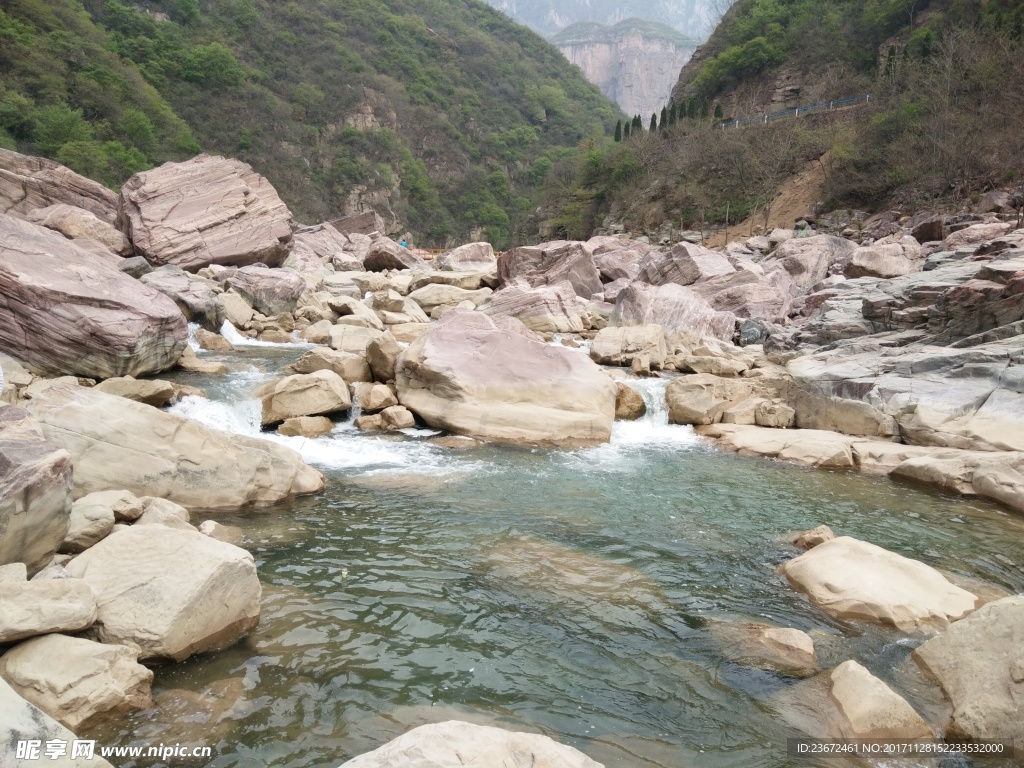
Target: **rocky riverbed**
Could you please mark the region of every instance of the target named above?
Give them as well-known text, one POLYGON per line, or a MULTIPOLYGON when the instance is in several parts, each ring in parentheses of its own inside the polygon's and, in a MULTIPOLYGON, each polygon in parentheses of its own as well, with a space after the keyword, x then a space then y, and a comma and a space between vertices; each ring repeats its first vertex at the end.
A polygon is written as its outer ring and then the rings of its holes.
POLYGON ((4 374, 0 423, 0 654, 5 742, 74 733, 111 744, 185 741, 217 746, 209 765, 328 764, 398 765, 429 749, 447 766, 471 748, 556 765, 758 765, 785 759, 785 738, 1023 739, 1019 636, 1024 630, 1022 388, 1024 236, 1009 215, 910 219, 851 238, 787 230, 715 251, 687 241, 667 248, 613 237, 521 247, 497 256, 484 242, 459 246, 430 263, 368 227, 297 226, 269 183, 241 162, 206 156, 139 174, 116 196, 48 162, 0 150, 0 361, 4 374))

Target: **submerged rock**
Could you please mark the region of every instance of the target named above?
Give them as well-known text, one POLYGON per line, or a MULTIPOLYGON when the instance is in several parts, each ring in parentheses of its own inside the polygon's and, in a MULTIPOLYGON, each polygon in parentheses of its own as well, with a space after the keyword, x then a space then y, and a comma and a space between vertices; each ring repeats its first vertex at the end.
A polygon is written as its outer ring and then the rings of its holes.
POLYGON ((174 302, 74 244, 56 232, 0 214, 0 347, 24 362, 50 375, 74 375, 97 378, 156 373, 173 366, 186 346, 187 322, 174 302))
POLYGON ((419 768, 457 768, 468 765, 478 768, 604 768, 575 749, 558 743, 543 735, 513 732, 498 728, 457 721, 449 721, 417 727, 374 751, 357 757, 343 764, 340 768, 393 768, 397 766, 415 766, 419 768))
POLYGON ((821 544, 782 565, 780 570, 793 587, 807 594, 812 603, 837 619, 870 621, 908 631, 936 631, 944 628, 974 611, 979 602, 976 596, 952 584, 940 573, 926 564, 902 556, 872 544, 847 537, 840 537, 821 544))
POLYGON ((396 375, 399 401, 431 426, 467 435, 509 442, 563 445, 591 444, 609 441, 615 408, 615 384, 594 362, 574 351, 537 342, 523 335, 529 331, 520 322, 507 317, 494 319, 474 312, 452 311, 416 341, 399 358, 396 375))
POLYGON ((785 674, 800 676, 813 675, 819 671, 813 641, 807 633, 791 628, 784 628, 756 622, 712 621, 709 625, 709 631, 727 659, 744 665, 778 671, 785 674))

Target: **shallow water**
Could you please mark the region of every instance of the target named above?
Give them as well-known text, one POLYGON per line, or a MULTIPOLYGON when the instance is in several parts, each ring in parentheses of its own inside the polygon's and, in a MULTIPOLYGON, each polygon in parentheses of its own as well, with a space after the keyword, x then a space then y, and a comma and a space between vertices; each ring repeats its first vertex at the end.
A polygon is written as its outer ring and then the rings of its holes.
MULTIPOLYGON (((905 659, 921 639, 862 624, 846 625, 829 619, 787 586, 774 569, 796 551, 780 541, 785 532, 827 523, 838 533, 856 536, 952 572, 1017 592, 1024 591, 1024 519, 989 506, 853 473, 826 472, 722 453, 703 445, 689 428, 669 426, 657 406, 644 422, 617 424, 611 445, 568 453, 491 445, 455 450, 433 444, 429 429, 402 435, 368 435, 343 424, 322 440, 284 439, 327 474, 330 486, 324 495, 221 521, 245 528, 265 589, 262 623, 249 639, 228 651, 157 669, 155 690, 164 707, 98 730, 96 737, 108 744, 197 742, 215 747, 209 766, 333 767, 422 723, 458 718, 544 732, 610 766, 777 766, 794 764, 786 755, 785 738, 799 735, 784 723, 773 700, 795 680, 730 663, 705 627, 713 619, 760 620, 813 632, 824 669, 854 657, 932 715, 935 696, 909 669, 905 659), (194 695, 212 690, 221 696, 215 711, 203 711, 194 695)), ((298 352, 260 347, 224 357, 236 372, 224 380, 191 376, 215 401, 188 400, 174 410, 219 428, 255 433, 259 407, 247 397, 253 387, 298 352)), ((664 380, 633 382, 654 407, 663 401, 664 380)))

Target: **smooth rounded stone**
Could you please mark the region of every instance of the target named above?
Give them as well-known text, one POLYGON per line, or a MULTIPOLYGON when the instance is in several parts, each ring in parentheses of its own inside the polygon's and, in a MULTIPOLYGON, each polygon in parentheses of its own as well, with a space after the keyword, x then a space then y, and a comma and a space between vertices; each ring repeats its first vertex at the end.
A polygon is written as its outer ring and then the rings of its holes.
POLYGON ((430 269, 429 265, 409 249, 404 247, 387 237, 379 237, 370 247, 363 261, 366 270, 372 272, 384 272, 392 270, 430 269))
POLYGON ((237 329, 245 328, 250 322, 254 315, 254 310, 250 303, 237 293, 229 290, 219 296, 225 311, 226 321, 231 323, 237 329))
POLYGON ((505 316, 517 318, 532 330, 542 333, 578 333, 583 331, 586 325, 580 313, 575 291, 567 280, 548 285, 533 287, 523 278, 516 278, 507 282, 500 290, 489 297, 487 301, 480 305, 480 311, 492 317, 505 316))
POLYGON ((712 638, 720 647, 724 656, 729 660, 743 665, 777 671, 785 674, 803 677, 816 674, 819 670, 813 640, 807 633, 793 628, 784 628, 762 623, 714 620, 707 625, 712 638))
POLYGON ((261 589, 252 555, 244 550, 193 531, 137 525, 113 534, 69 563, 69 574, 91 586, 99 607, 94 634, 102 643, 134 644, 141 648, 140 661, 165 660, 181 661, 194 654, 223 649, 235 643, 259 622, 261 589))
POLYGON ((443 436, 431 438, 428 442, 432 445, 447 449, 458 450, 482 447, 486 443, 475 439, 463 436, 455 435, 445 435, 443 436))
POLYGON ((291 334, 287 332, 275 329, 269 329, 260 332, 258 337, 260 341, 276 343, 288 343, 293 341, 291 334))
POLYGON ((187 323, 174 302, 82 249, 56 232, 0 214, 0 293, 5 299, 0 306, 0 348, 40 371, 53 375, 69 374, 97 378, 155 373, 172 366, 186 345, 187 323))
POLYGON ((333 325, 329 332, 329 344, 332 349, 352 354, 365 355, 371 342, 382 337, 386 333, 380 330, 349 325, 333 325))
POLYGON ((912 658, 938 683, 953 706, 953 717, 946 734, 948 740, 971 739, 1012 739, 1018 746, 1024 742, 1024 719, 1021 714, 1024 697, 1024 619, 1024 596, 1017 595, 989 603, 916 649, 912 658))
POLYGON ((278 426, 277 432, 284 436, 316 438, 329 434, 334 428, 334 423, 328 418, 321 416, 290 417, 278 426))
POLYGON ((139 279, 142 283, 158 291, 174 301, 189 322, 197 323, 207 330, 214 331, 219 330, 227 316, 225 307, 220 297, 222 289, 212 281, 189 273, 174 265, 165 265, 149 272, 139 279))
POLYGON ((354 422, 356 428, 365 431, 380 431, 385 429, 383 418, 381 414, 370 415, 357 417, 354 422))
POLYGON ((24 216, 27 220, 58 232, 72 240, 87 238, 99 243, 112 252, 120 256, 130 256, 133 251, 131 244, 121 231, 88 210, 67 204, 57 204, 35 210, 24 216))
POLYGON ((87 639, 57 634, 51 634, 21 643, 0 657, 0 676, 21 696, 70 729, 87 728, 101 720, 152 706, 151 686, 154 673, 137 662, 138 650, 122 645, 101 644, 87 639))
POLYGON ((450 272, 485 272, 496 267, 496 258, 493 248, 489 242, 476 242, 463 245, 443 253, 434 260, 432 266, 438 270, 450 272))
MULTIPOLYGON (((21 741, 36 740, 43 744, 49 741, 61 741, 69 745, 77 739, 76 735, 41 710, 16 693, 6 681, 0 678, 0 742, 11 750, 8 754, 14 754, 14 745, 21 741)), ((97 755, 93 759, 84 761, 80 758, 72 758, 68 755, 59 755, 54 759, 45 758, 45 765, 60 768, 111 768, 111 764, 97 755)), ((5 768, 22 768, 17 764, 9 760, 3 764, 5 768)))
POLYGON ((182 506, 166 499, 151 497, 143 497, 141 500, 144 510, 143 514, 135 521, 134 525, 161 525, 182 530, 197 530, 190 523, 191 516, 188 510, 182 506))
POLYGON ((919 455, 907 455, 889 473, 892 477, 924 484, 965 495, 976 495, 996 501, 1018 511, 1024 511, 1024 452, 987 452, 960 451, 952 449, 919 449, 919 455))
POLYGON ((45 440, 40 426, 24 408, 0 404, 0 522, 0 565, 10 563, 25 563, 29 572, 34 573, 49 563, 67 535, 72 501, 73 473, 72 458, 66 450, 45 440))
POLYGON ((863 620, 894 627, 907 632, 940 630, 973 612, 979 603, 976 596, 952 584, 939 572, 925 564, 851 537, 839 537, 823 543, 782 565, 780 571, 794 588, 808 595, 811 602, 833 617, 845 620, 863 620))
POLYGON ((367 344, 366 350, 366 358, 375 380, 382 382, 394 381, 396 377, 396 364, 402 349, 392 333, 386 333, 367 344))
POLYGON ((909 235, 898 239, 894 237, 882 239, 869 246, 857 248, 853 253, 850 263, 845 272, 846 276, 852 278, 867 277, 892 278, 910 274, 922 270, 925 262, 925 253, 918 241, 909 235))
POLYGON ((309 290, 306 282, 299 274, 287 269, 271 269, 261 264, 243 267, 227 278, 227 284, 252 306, 257 311, 270 317, 294 311, 302 294, 309 290))
POLYGON ((305 353, 289 370, 295 373, 306 374, 322 370, 332 371, 340 376, 348 383, 363 382, 370 382, 372 378, 372 372, 365 356, 358 354, 350 353, 326 348, 324 349, 315 349, 305 353))
POLYGON ((1014 224, 1007 222, 994 222, 990 223, 982 223, 973 225, 948 235, 943 243, 943 251, 954 251, 962 247, 975 245, 1001 236, 1014 229, 1014 224))
POLYGON ((175 264, 191 272, 212 264, 239 266, 260 263, 277 266, 288 256, 292 234, 292 216, 269 182, 241 161, 203 154, 182 163, 167 163, 155 169, 138 173, 127 181, 120 191, 118 224, 133 242, 136 251, 155 264, 175 264))
POLYGON ((122 397, 159 408, 166 406, 175 400, 176 395, 173 385, 167 381, 157 380, 138 380, 130 376, 108 379, 96 385, 95 390, 122 397))
POLYGON ((357 757, 343 764, 340 768, 392 768, 396 766, 415 766, 419 768, 456 768, 467 765, 477 768, 604 768, 573 747, 562 745, 543 735, 513 732, 489 726, 477 725, 459 721, 448 721, 417 727, 374 751, 357 757))
POLYGON ((477 312, 453 311, 411 345, 399 358, 396 373, 399 401, 430 426, 465 435, 509 442, 561 445, 582 445, 608 442, 615 411, 615 384, 595 363, 577 352, 535 341, 526 335, 532 333, 514 318, 490 318, 477 312))
POLYGON ((812 529, 796 533, 791 540, 794 545, 800 549, 807 550, 837 538, 834 533, 828 525, 822 525, 812 529))
POLYGON ((358 384, 354 387, 355 399, 363 413, 372 414, 399 404, 398 401, 391 389, 383 384, 358 384))
POLYGON ((177 365, 180 370, 191 373, 195 373, 207 375, 223 375, 228 373, 229 369, 226 364, 214 361, 200 359, 190 346, 186 346, 182 353, 177 365))
POLYGON ((213 539, 242 548, 245 537, 244 531, 240 527, 225 525, 212 520, 205 520, 198 527, 198 532, 213 539))
POLYGON ((275 503, 293 496, 320 492, 326 484, 322 475, 306 465, 299 454, 287 447, 261 439, 221 432, 172 414, 86 388, 55 386, 28 404, 48 440, 68 450, 74 462, 74 492, 78 497, 109 488, 123 488, 137 495, 164 498, 191 508, 234 508, 275 503))
POLYGON ((0 212, 25 217, 37 210, 63 204, 88 211, 104 223, 113 224, 117 214, 117 198, 114 193, 99 183, 73 172, 68 168, 51 160, 40 157, 26 155, 0 148, 0 212))
POLYGON ((769 457, 820 468, 837 469, 856 469, 855 447, 867 441, 831 432, 815 430, 782 430, 753 426, 725 424, 698 427, 698 434, 715 440, 718 447, 736 452, 741 455, 769 457))
POLYGON ((637 391, 625 384, 616 382, 616 405, 615 420, 635 421, 646 415, 647 408, 642 396, 637 391))
POLYGON ((78 499, 74 504, 73 508, 84 509, 91 507, 99 507, 109 509, 115 520, 119 522, 134 522, 141 517, 146 508, 146 499, 140 499, 129 491, 119 490, 93 492, 78 499))
POLYGON ((485 288, 474 291, 469 291, 453 286, 435 283, 431 283, 410 293, 409 298, 417 303, 426 312, 430 312, 437 307, 447 305, 456 305, 464 301, 470 301, 475 307, 484 302, 492 293, 491 289, 485 288))
POLYGON ((330 370, 320 370, 310 374, 297 374, 273 381, 256 389, 255 395, 262 400, 262 410, 261 423, 265 426, 279 423, 293 417, 322 415, 347 411, 351 406, 351 399, 348 387, 342 377, 330 370))
POLYGON ((0 583, 0 605, 3 609, 0 613, 0 644, 13 642, 40 635, 56 632, 76 632, 89 628, 97 620, 97 597, 88 584, 76 579, 0 583))
POLYGON ((593 340, 590 352, 591 358, 600 365, 607 365, 629 367, 635 358, 644 357, 650 361, 650 367, 658 369, 664 366, 667 356, 666 342, 664 332, 661 326, 656 324, 628 327, 610 327, 599 331, 593 340))
POLYGON ((95 494, 81 498, 73 503, 70 516, 68 533, 60 548, 61 553, 80 553, 97 543, 112 532, 115 521, 115 515, 111 506, 102 498, 97 499, 95 494))
POLYGON ((203 350, 209 351, 226 352, 233 351, 234 347, 228 340, 218 333, 215 333, 201 328, 197 330, 195 335, 196 341, 203 350))
POLYGON ((399 405, 394 405, 383 410, 380 414, 383 429, 394 431, 413 428, 415 427, 415 418, 412 412, 403 406, 399 405))

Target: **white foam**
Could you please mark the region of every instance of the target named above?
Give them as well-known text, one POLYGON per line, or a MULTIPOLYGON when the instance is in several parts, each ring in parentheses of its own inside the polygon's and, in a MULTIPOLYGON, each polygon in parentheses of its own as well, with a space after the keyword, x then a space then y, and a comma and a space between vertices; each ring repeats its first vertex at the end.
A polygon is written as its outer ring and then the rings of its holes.
POLYGON ((188 323, 187 338, 187 342, 194 352, 200 353, 202 350, 196 338, 196 335, 201 326, 197 323, 188 323))
POLYGON ((230 433, 256 437, 260 437, 261 405, 259 401, 245 399, 228 402, 208 399, 196 396, 187 396, 169 409, 171 413, 199 423, 210 428, 230 433))
POLYGON ((261 347, 284 348, 302 348, 311 347, 312 345, 299 339, 294 332, 292 336, 295 341, 286 343, 282 342, 268 342, 249 338, 240 333, 234 325, 229 321, 225 320, 221 328, 221 335, 231 343, 234 347, 261 347))

